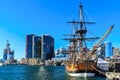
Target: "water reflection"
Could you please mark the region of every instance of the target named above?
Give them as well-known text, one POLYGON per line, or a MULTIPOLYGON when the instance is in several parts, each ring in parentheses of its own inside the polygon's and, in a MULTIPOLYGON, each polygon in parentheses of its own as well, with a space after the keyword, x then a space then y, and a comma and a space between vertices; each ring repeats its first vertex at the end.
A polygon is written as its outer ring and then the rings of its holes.
POLYGON ((38 78, 39 76, 40 80, 109 80, 101 77, 99 77, 95 76, 97 77, 83 78, 84 77, 80 78, 82 77, 76 77, 78 78, 74 77, 68 76, 66 72, 65 71, 65 67, 61 66, 56 66, 58 67, 52 66, 41 66, 39 69, 39 73, 37 75, 38 78))
POLYGON ((0 67, 0 80, 109 80, 104 78, 99 77, 87 78, 77 78, 68 76, 66 72, 65 71, 65 67, 63 66, 37 66, 21 65, 9 65, 11 66, 6 66, 0 67))

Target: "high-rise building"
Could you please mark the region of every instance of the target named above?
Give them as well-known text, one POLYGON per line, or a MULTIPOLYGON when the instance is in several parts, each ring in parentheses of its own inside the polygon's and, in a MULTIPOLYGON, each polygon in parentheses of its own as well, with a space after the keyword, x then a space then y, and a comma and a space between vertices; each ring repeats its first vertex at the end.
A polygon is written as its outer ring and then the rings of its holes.
POLYGON ((33 47, 33 58, 40 58, 41 56, 41 37, 39 36, 34 36, 34 40, 33 44, 34 42, 33 47))
POLYGON ((120 56, 120 49, 118 48, 113 47, 113 56, 120 56))
POLYGON ((8 41, 7 39, 6 48, 5 50, 4 48, 3 55, 3 60, 12 61, 14 61, 14 51, 15 50, 11 51, 9 42, 8 41))
POLYGON ((41 50, 42 56, 41 54, 41 59, 45 60, 52 59, 53 56, 54 58, 54 38, 52 36, 48 35, 42 35, 41 40, 41 50))
POLYGON ((48 35, 43 35, 42 37, 38 36, 37 36, 34 34, 29 34, 31 35, 27 35, 26 38, 26 58, 39 58, 43 60, 52 59, 54 56, 54 38, 52 36, 48 35))
POLYGON ((109 57, 113 56, 112 47, 112 43, 107 41, 105 43, 100 46, 101 47, 97 49, 99 49, 98 52, 99 56, 97 57, 102 58, 111 58, 109 57))
POLYGON ((39 58, 38 54, 39 56, 40 54, 41 53, 37 51, 41 49, 38 45, 40 45, 41 39, 41 37, 37 36, 34 35, 36 34, 29 34, 31 35, 27 35, 26 38, 26 58, 39 58), (39 48, 39 49, 38 50, 38 48, 39 48))
POLYGON ((107 41, 105 42, 106 48, 106 52, 105 50, 106 54, 106 58, 111 58, 109 57, 113 56, 112 47, 112 43, 107 41))
POLYGON ((26 58, 32 58, 32 42, 34 34, 30 34, 32 35, 27 35, 26 38, 26 58))

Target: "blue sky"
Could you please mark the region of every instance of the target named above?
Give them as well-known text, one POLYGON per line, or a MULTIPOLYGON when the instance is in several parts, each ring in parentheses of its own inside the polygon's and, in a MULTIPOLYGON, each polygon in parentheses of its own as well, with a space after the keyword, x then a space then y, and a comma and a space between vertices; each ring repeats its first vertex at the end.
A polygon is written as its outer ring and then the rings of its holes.
POLYGON ((63 38, 63 34, 72 32, 71 31, 71 25, 66 23, 66 21, 69 21, 74 19, 78 21, 79 5, 81 1, 83 5, 84 13, 87 15, 84 17, 88 17, 86 16, 90 17, 86 19, 89 21, 94 21, 97 23, 94 25, 88 25, 88 27, 89 31, 90 31, 99 37, 101 37, 109 27, 113 24, 116 26, 114 28, 107 38, 107 40, 112 42, 114 47, 120 47, 120 36, 119 38, 120 32, 120 1, 118 0, 0 0, 0 58, 2 58, 3 52, 3 50, 6 46, 6 41, 9 40, 11 49, 14 49, 15 53, 15 58, 19 59, 25 57, 26 34, 35 34, 39 36, 40 36, 43 34, 49 34, 55 38, 55 49, 57 49, 63 46, 67 46, 67 42, 60 39, 63 38))

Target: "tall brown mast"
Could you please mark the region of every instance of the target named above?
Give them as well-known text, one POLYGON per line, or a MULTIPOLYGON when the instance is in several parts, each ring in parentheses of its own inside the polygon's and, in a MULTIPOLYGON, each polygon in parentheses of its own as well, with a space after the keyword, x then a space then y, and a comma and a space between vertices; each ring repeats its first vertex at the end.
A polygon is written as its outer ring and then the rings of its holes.
POLYGON ((82 5, 83 4, 80 4, 79 9, 80 12, 79 17, 80 15, 79 21, 73 21, 75 20, 67 22, 68 23, 72 23, 73 27, 72 25, 73 29, 73 32, 74 33, 67 35, 72 37, 68 38, 64 38, 64 40, 69 40, 70 41, 72 46, 71 45, 72 48, 72 52, 75 54, 73 54, 74 56, 77 52, 79 56, 80 54, 82 57, 83 53, 83 48, 87 48, 86 41, 87 40, 91 40, 100 39, 98 37, 92 38, 87 38, 85 37, 87 32, 86 24, 95 24, 95 22, 86 22, 84 19, 82 8, 83 8, 82 5), (79 24, 79 26, 78 30, 75 29, 76 25, 75 27, 75 24, 79 24))

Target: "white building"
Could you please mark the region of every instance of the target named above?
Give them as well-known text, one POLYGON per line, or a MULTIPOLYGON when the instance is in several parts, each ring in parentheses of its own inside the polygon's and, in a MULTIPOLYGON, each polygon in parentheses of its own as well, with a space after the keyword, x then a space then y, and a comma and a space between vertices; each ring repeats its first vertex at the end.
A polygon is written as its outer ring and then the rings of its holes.
POLYGON ((98 58, 97 64, 97 68, 98 68, 103 71, 109 71, 109 65, 110 63, 100 58, 98 58))

